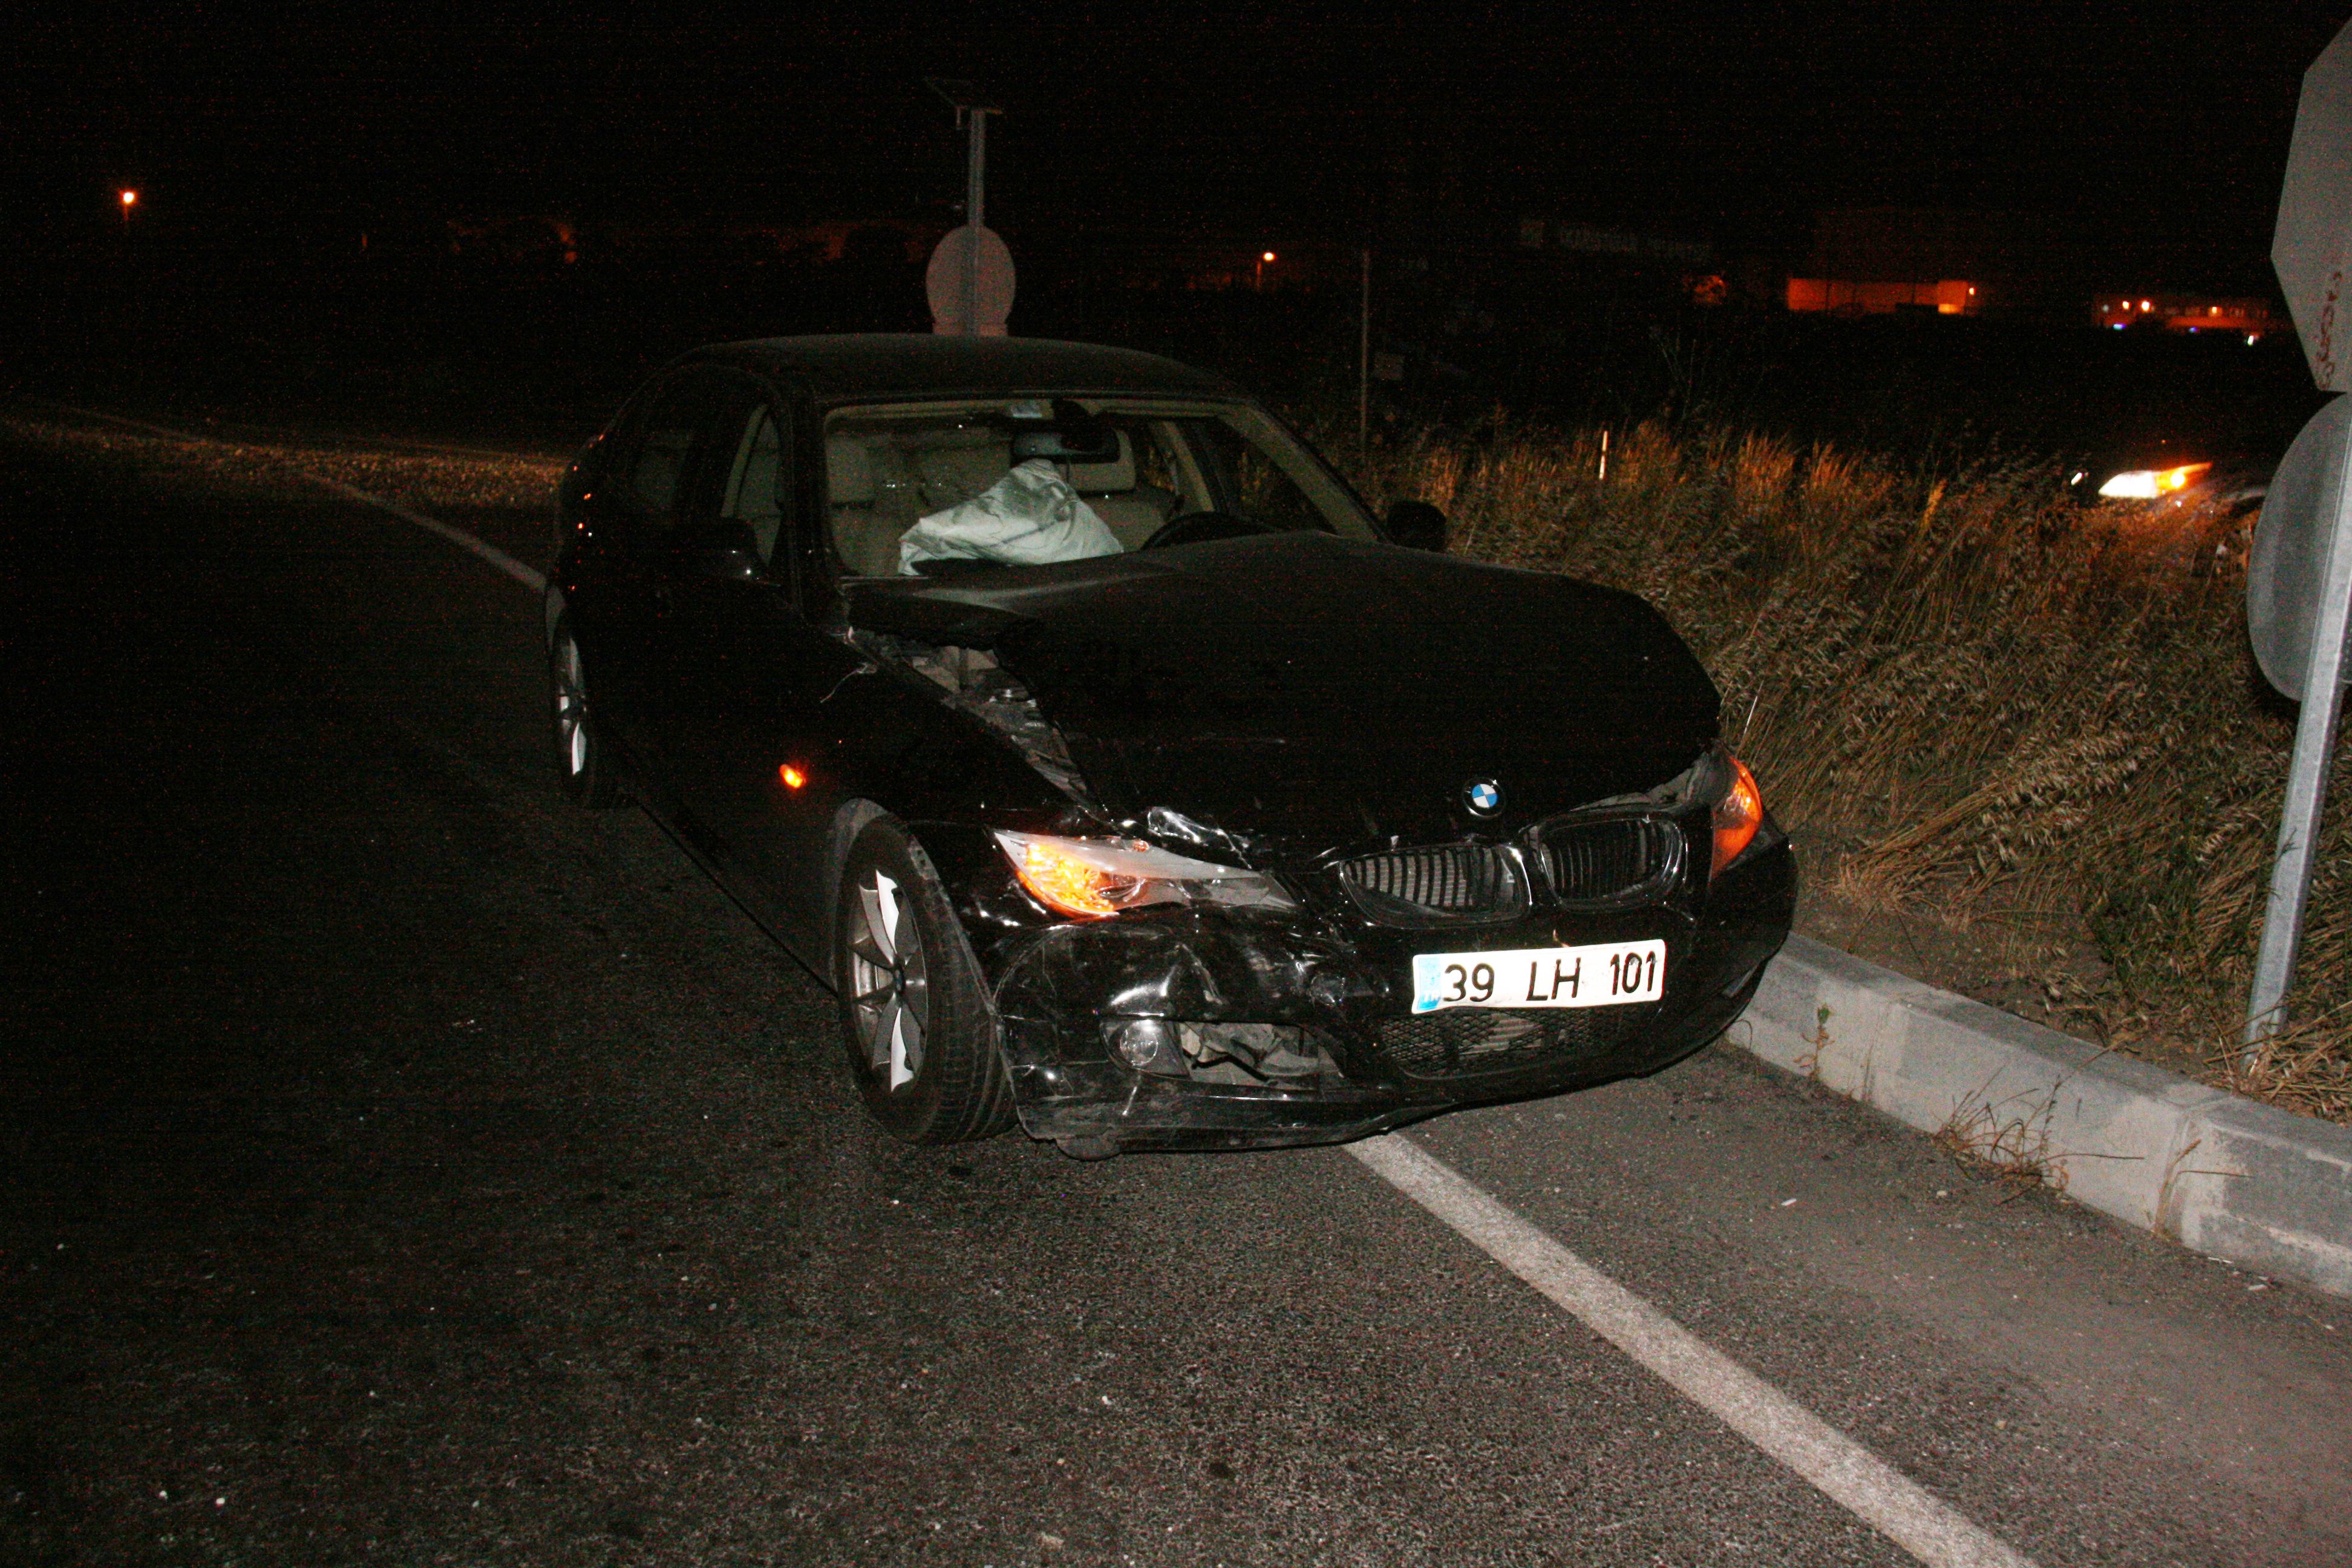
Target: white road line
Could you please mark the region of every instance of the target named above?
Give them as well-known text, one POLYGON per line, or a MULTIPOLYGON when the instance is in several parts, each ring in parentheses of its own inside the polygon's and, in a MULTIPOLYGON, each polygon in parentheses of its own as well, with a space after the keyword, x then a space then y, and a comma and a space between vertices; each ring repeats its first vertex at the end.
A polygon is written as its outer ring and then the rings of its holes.
POLYGON ((1402 1135, 1391 1134, 1349 1144, 1347 1152, 1510 1271, 1767 1453, 1932 1568, 2032 1568, 2031 1562, 1759 1376, 1697 1338, 1646 1300, 1623 1288, 1499 1201, 1402 1135))
POLYGON ((52 406, 75 415, 178 440, 220 445, 234 445, 237 443, 225 442, 218 437, 195 435, 101 411, 89 409, 35 397, 32 401, 47 403, 52 406))
MULTIPOLYGON (((1514 1274, 1763 1450, 1933 1568, 2034 1568, 2033 1563, 1750 1371, 1703 1342, 1448 1166, 1401 1135, 1391 1134, 1349 1144, 1347 1152, 1514 1274)), ((473 552, 535 592, 544 588, 544 576, 471 534, 383 498, 320 476, 308 475, 314 482, 442 536, 473 552)), ((77 412, 184 441, 213 439, 78 408, 77 412)))
POLYGON ((536 593, 545 589, 545 576, 470 533, 372 493, 319 475, 303 476, 357 502, 378 509, 439 535, 469 551, 536 593))
MULTIPOLYGON (((435 533, 471 552, 535 593, 545 590, 544 575, 471 533, 382 497, 322 476, 306 473, 301 476, 350 500, 383 511, 435 533)), ((218 437, 192 434, 109 413, 58 404, 53 405, 75 414, 177 440, 218 445, 237 445, 218 437)))

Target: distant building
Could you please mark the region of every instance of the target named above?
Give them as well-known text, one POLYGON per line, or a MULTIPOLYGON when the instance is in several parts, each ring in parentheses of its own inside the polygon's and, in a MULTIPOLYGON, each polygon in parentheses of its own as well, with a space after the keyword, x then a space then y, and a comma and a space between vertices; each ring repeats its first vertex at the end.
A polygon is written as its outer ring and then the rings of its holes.
POLYGON ((1789 278, 1785 303, 1790 310, 1859 315, 1917 312, 1974 317, 1994 302, 2019 268, 2013 221, 2000 215, 1907 206, 1826 210, 1816 216, 1814 241, 1806 275, 1789 278))
POLYGON ((1716 268, 1714 247, 1706 241, 1538 216, 1526 216, 1517 221, 1516 239, 1523 273, 1530 267, 1539 268, 1571 292, 1589 296, 1625 292, 1629 286, 1667 289, 1703 308, 1725 305, 1730 294, 1723 273, 1716 268))
POLYGON ((1551 249, 1586 254, 1634 258, 1688 268, 1705 268, 1712 258, 1712 247, 1706 242, 1621 230, 1587 224, 1528 217, 1520 219, 1517 228, 1517 246, 1526 250, 1551 249))
POLYGON ((2171 331, 2194 334, 2237 334, 2252 344, 2269 333, 2286 331, 2290 324, 2270 300, 2258 297, 2184 296, 2151 292, 2138 295, 2116 291, 2102 295, 2093 305, 2098 324, 2116 330, 2155 324, 2171 331))
POLYGON ((445 226, 449 255, 500 267, 546 267, 575 265, 581 258, 581 236, 577 225, 567 216, 540 213, 447 220, 445 226))
POLYGON ((1977 315, 1986 302, 1980 286, 1964 279, 1940 279, 1926 282, 1790 277, 1786 283, 1786 307, 1793 312, 1822 311, 1845 315, 1886 314, 1907 311, 1930 311, 1942 315, 1977 315))

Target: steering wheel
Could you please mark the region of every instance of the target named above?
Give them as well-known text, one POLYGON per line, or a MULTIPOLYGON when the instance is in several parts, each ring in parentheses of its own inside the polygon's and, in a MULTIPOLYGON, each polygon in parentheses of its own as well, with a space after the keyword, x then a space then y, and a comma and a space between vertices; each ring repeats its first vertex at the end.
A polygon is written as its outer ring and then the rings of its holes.
POLYGON ((1215 510, 1198 510, 1173 516, 1137 547, 1142 551, 1232 538, 1274 533, 1277 531, 1262 521, 1232 513, 1215 510))

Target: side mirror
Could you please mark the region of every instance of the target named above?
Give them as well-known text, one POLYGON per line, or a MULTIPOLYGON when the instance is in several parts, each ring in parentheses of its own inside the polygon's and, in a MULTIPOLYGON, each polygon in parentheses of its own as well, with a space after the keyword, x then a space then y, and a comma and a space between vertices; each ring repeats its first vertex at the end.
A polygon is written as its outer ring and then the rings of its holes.
POLYGON ((667 542, 677 571, 693 575, 753 581, 766 576, 759 557, 757 541, 750 525, 737 520, 684 523, 670 530, 667 542))
POLYGON ((1402 500, 1392 504, 1385 517, 1384 531, 1391 542, 1403 547, 1438 552, 1445 551, 1447 540, 1447 520, 1441 510, 1429 502, 1418 500, 1402 500))

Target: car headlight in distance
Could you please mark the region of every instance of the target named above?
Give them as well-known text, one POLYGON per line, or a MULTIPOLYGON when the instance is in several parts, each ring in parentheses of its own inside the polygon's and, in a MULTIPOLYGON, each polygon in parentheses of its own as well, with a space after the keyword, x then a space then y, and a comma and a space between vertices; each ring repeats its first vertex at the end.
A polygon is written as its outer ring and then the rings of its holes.
POLYGON ((2159 469, 2128 470, 2116 474, 2102 484, 2098 492, 2103 498, 2125 500, 2157 500, 2180 491, 2205 475, 2213 467, 2210 462, 2202 462, 2159 469))
POLYGON ((1164 904, 1293 911, 1297 905, 1270 879, 1244 869, 1191 858, 1135 839, 1078 838, 997 831, 994 836, 1024 889, 1052 910, 1077 919, 1102 919, 1147 905, 1164 904))
POLYGON ((1713 855, 1711 874, 1719 874, 1743 852, 1755 838, 1763 819, 1764 810, 1759 787, 1748 765, 1725 752, 1730 776, 1727 789, 1712 807, 1713 855))

